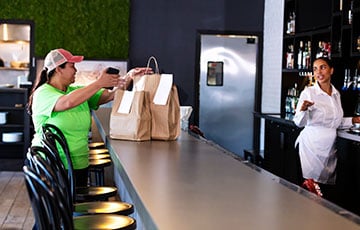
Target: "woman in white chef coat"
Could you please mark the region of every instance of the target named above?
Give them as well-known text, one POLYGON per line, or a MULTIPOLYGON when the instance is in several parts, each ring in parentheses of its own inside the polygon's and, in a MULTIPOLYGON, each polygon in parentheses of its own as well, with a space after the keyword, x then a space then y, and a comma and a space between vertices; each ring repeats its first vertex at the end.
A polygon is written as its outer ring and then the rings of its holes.
POLYGON ((331 77, 334 71, 331 61, 322 57, 315 60, 313 64, 313 72, 316 82, 313 86, 305 88, 301 93, 293 122, 299 127, 304 127, 296 141, 296 145, 298 145, 302 172, 303 177, 307 183, 313 180, 315 185, 319 185, 323 197, 330 200, 336 199, 336 191, 335 187, 337 158, 336 153, 335 142, 337 135, 337 128, 351 127, 353 123, 360 123, 360 117, 346 118, 343 117, 343 110, 341 105, 340 94, 331 83, 331 77))

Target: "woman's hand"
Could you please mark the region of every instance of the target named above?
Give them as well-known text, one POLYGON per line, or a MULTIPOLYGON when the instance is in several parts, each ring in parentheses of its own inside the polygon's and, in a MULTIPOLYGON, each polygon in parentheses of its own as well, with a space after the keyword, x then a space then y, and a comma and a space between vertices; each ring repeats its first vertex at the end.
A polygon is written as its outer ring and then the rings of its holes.
POLYGON ((360 116, 356 116, 358 117, 353 117, 352 119, 352 123, 355 124, 356 123, 360 123, 360 116))
POLYGON ((118 84, 118 88, 126 90, 132 80, 136 77, 142 76, 148 74, 152 74, 153 72, 152 68, 142 67, 137 67, 132 69, 125 75, 126 76, 120 78, 118 84))
POLYGON ((133 78, 140 76, 147 74, 152 74, 153 72, 152 68, 144 67, 137 67, 132 69, 127 73, 125 78, 135 79, 133 78))
POLYGON ((104 69, 101 73, 97 80, 98 84, 100 84, 102 88, 111 87, 117 86, 119 83, 120 79, 120 75, 118 74, 110 74, 106 73, 107 69, 104 69))
POLYGON ((309 107, 315 104, 314 103, 314 102, 306 100, 304 100, 303 104, 301 106, 300 111, 304 111, 308 110, 309 107))

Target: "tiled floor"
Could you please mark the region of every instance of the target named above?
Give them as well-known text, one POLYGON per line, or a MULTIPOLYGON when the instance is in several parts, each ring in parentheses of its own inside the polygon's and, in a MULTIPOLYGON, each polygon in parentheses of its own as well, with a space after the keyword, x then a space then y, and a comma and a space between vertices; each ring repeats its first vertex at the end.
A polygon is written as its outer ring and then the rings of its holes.
POLYGON ((0 171, 0 230, 14 230, 21 229, 23 230, 32 229, 34 221, 34 219, 25 184, 23 174, 21 171, 0 171))

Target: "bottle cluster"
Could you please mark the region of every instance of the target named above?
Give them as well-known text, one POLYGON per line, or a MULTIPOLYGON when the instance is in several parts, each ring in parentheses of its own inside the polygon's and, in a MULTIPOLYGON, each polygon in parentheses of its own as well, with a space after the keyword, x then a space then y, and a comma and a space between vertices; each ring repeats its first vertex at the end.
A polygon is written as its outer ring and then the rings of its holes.
POLYGON ((352 69, 345 69, 344 78, 344 80, 342 90, 344 90, 344 91, 349 89, 356 90, 360 90, 360 76, 358 72, 358 70, 357 68, 353 71, 350 70, 352 69), (353 76, 351 76, 352 72, 353 72, 353 76))
POLYGON ((321 57, 325 57, 330 59, 331 57, 331 44, 330 42, 320 41, 319 40, 318 47, 316 52, 316 56, 314 57, 318 58, 321 57))
POLYGON ((312 50, 311 41, 307 41, 305 42, 301 40, 300 42, 299 40, 299 46, 298 50, 296 54, 296 64, 295 61, 294 47, 292 44, 288 45, 285 60, 286 60, 285 67, 287 69, 292 69, 307 70, 311 69, 312 57, 318 58, 320 57, 324 57, 331 58, 331 42, 319 41, 316 51, 315 55, 312 56, 312 50))
POLYGON ((295 113, 297 104, 298 103, 299 91, 297 88, 297 84, 295 83, 294 87, 288 89, 287 94, 285 100, 285 118, 288 119, 292 119, 295 113))
POLYGON ((300 69, 310 69, 311 65, 311 41, 304 42, 302 41, 299 42, 299 47, 297 59, 297 68, 300 69))

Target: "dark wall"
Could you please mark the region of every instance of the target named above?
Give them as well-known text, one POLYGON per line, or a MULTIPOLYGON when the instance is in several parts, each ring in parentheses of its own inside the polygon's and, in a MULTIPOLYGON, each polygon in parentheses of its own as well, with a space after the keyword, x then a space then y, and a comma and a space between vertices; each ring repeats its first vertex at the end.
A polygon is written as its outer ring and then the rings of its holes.
POLYGON ((178 87, 181 105, 190 105, 195 106, 197 103, 198 69, 197 45, 198 31, 219 31, 219 33, 232 33, 247 32, 262 33, 263 27, 264 0, 214 0, 210 1, 176 0, 171 1, 157 0, 132 0, 130 8, 130 47, 129 52, 130 66, 146 66, 148 58, 153 55, 158 61, 160 72, 165 73, 173 73, 175 83, 178 87))

